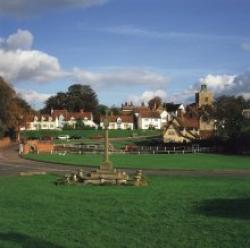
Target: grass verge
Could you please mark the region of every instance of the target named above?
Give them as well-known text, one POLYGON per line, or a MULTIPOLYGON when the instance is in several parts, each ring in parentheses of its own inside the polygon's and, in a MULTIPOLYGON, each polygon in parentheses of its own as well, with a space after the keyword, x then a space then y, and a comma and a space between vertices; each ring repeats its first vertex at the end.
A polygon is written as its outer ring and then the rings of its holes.
MULTIPOLYGON (((250 169, 250 157, 248 156, 221 155, 217 154, 184 154, 146 155, 137 155, 119 154, 111 155, 111 159, 116 167, 139 168, 146 169, 144 168, 153 169, 250 169)), ((95 154, 79 155, 71 154, 67 154, 64 156, 56 154, 27 154, 25 158, 34 160, 57 163, 61 163, 71 165, 79 165, 77 166, 92 165, 97 166, 101 164, 102 159, 102 155, 95 154)))
POLYGON ((57 177, 48 175, 49 176, 17 177, 0 177, 0 210, 1 214, 0 223, 0 247, 10 248, 17 247, 55 248, 78 247, 101 247, 144 247, 148 248, 157 247, 201 247, 205 248, 228 247, 250 247, 250 241, 250 184, 248 178, 197 178, 175 177, 149 177, 149 187, 141 188, 128 187, 62 186, 55 186, 53 183, 57 177))

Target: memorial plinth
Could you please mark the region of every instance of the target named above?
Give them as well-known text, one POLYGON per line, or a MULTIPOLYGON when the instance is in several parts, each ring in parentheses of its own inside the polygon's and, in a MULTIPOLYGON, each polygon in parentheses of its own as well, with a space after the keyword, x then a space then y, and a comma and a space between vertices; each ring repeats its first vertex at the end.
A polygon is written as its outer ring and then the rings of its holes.
POLYGON ((105 134, 104 147, 104 155, 103 162, 100 164, 99 169, 92 171, 86 171, 80 170, 77 172, 69 175, 65 175, 64 179, 63 179, 62 183, 70 183, 68 184, 77 183, 81 183, 85 185, 91 184, 94 185, 129 185, 142 186, 147 185, 142 175, 142 171, 140 170, 136 172, 138 173, 131 178, 125 171, 121 171, 117 170, 113 167, 112 163, 109 158, 109 140, 108 131, 109 123, 107 114, 104 123, 105 134))

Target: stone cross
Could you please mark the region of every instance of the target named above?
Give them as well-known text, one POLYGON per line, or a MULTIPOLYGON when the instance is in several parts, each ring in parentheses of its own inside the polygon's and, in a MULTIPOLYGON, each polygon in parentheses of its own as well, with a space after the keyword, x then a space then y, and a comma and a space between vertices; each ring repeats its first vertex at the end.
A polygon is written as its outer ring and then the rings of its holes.
POLYGON ((103 122, 105 131, 104 149, 104 161, 101 163, 100 168, 102 170, 112 170, 113 168, 112 163, 109 159, 109 139, 108 134, 109 122, 107 113, 106 111, 106 115, 103 122))

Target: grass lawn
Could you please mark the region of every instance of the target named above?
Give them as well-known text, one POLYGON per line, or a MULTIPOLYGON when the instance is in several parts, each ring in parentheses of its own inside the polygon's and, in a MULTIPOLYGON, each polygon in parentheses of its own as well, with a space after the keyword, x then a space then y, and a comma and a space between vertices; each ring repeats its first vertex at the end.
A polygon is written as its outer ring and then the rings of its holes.
POLYGON ((221 247, 250 247, 250 183, 249 178, 217 178, 149 177, 149 186, 144 188, 127 187, 65 186, 56 186, 52 183, 56 180, 56 176, 46 176, 20 177, 0 177, 0 210, 1 214, 0 223, 0 247, 9 248, 15 247, 36 248, 72 248, 77 247, 81 248, 126 247, 133 248, 141 247, 152 248, 179 247, 183 248, 190 247, 214 248, 221 247))
MULTIPOLYGON (((111 155, 111 159, 115 166, 116 167, 138 168, 142 168, 175 169, 250 169, 250 157, 248 156, 218 155, 220 154, 182 154, 148 155, 131 155, 115 154, 111 155)), ((63 163, 71 165, 93 165, 98 166, 102 160, 102 155, 92 154, 84 155, 80 155, 68 154, 64 156, 55 154, 27 154, 24 158, 49 162, 63 163)))
MULTIPOLYGON (((41 138, 45 136, 56 137, 60 136, 58 135, 63 135, 76 136, 84 138, 92 138, 100 136, 104 136, 104 131, 102 130, 61 130, 63 131, 57 130, 43 130, 35 131, 25 130, 27 131, 22 131, 21 135, 26 138, 41 138)), ((109 133, 109 138, 127 137, 148 136, 155 136, 160 135, 162 134, 162 130, 110 130, 109 133)))

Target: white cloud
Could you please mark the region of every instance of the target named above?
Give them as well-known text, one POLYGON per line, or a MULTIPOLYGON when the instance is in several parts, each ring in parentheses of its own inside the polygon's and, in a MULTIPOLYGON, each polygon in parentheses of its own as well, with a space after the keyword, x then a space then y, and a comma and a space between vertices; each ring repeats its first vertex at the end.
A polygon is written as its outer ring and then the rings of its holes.
POLYGON ((18 30, 16 33, 12 34, 7 38, 6 43, 7 47, 12 50, 20 49, 27 50, 28 50, 32 48, 33 40, 33 36, 29 31, 25 30, 18 29, 18 30))
POLYGON ((144 103, 148 103, 148 101, 157 96, 161 98, 162 98, 163 101, 166 101, 167 95, 166 91, 165 91, 161 89, 157 89, 159 90, 151 91, 146 91, 144 92, 140 95, 131 95, 128 97, 128 101, 131 102, 131 101, 136 104, 138 105, 144 102, 144 103))
POLYGON ((203 78, 200 78, 199 82, 199 86, 201 84, 206 84, 209 88, 215 92, 221 92, 226 91, 230 88, 234 86, 234 81, 236 77, 236 75, 215 75, 209 74, 203 78))
POLYGON ((33 80, 39 82, 45 82, 53 80, 66 75, 67 73, 63 72, 60 66, 58 59, 41 51, 37 50, 32 50, 33 39, 33 35, 29 31, 20 29, 15 33, 10 35, 6 39, 0 37, 0 75, 7 79, 7 80, 16 82, 23 81, 29 81, 33 80))
POLYGON ((167 99, 171 99, 171 101, 177 102, 181 102, 185 103, 194 101, 195 92, 199 90, 201 84, 205 84, 207 85, 209 90, 213 91, 216 97, 222 95, 227 95, 242 96, 248 99, 250 98, 250 71, 246 71, 246 72, 240 75, 218 75, 208 74, 208 75, 204 77, 199 79, 198 82, 192 85, 187 89, 178 93, 172 95, 167 99))
POLYGON ((54 80, 60 77, 64 74, 61 70, 58 60, 54 57, 40 51, 33 50, 31 51, 18 50, 12 51, 4 50, 0 49, 0 75, 8 80, 17 82, 20 81, 29 81, 33 80, 39 82, 45 82, 49 81, 54 80))
POLYGON ((11 50, 17 50, 19 49, 24 50, 28 50, 32 48, 34 38, 31 32, 27 30, 18 29, 16 33, 10 34, 6 39, 1 37, 0 38, 0 49, 11 50))
POLYGON ((52 94, 42 93, 32 90, 27 90, 15 89, 18 94, 24 99, 34 108, 38 109, 42 107, 44 103, 52 94))
POLYGON ((148 85, 157 87, 164 86, 168 83, 169 79, 166 75, 148 69, 124 68, 110 68, 99 72, 80 69, 78 68, 74 68, 66 72, 66 71, 62 69, 57 58, 41 51, 32 49, 33 36, 28 30, 19 30, 15 33, 10 35, 6 39, 0 37, 0 75, 16 84, 21 81, 48 82, 58 79, 69 79, 75 82, 83 84, 89 84, 94 87, 97 88, 133 85, 148 85))
POLYGON ((165 85, 169 82, 169 78, 165 75, 149 70, 130 68, 123 68, 108 70, 104 72, 92 72, 84 70, 77 68, 75 68, 72 73, 73 78, 78 82, 84 84, 90 84, 96 87, 108 87, 112 86, 112 87, 116 86, 149 85, 157 87, 165 85))
POLYGON ((239 36, 220 35, 214 34, 199 33, 173 32, 163 32, 165 31, 152 30, 134 26, 113 26, 109 27, 99 28, 98 31, 106 32, 121 35, 135 36, 145 38, 161 39, 166 40, 172 39, 193 40, 220 41, 224 41, 224 42, 228 41, 237 42, 237 44, 244 39, 247 37, 239 36))
POLYGON ((95 5, 100 5, 105 3, 109 0, 38 0, 40 1, 32 0, 0 0, 0 14, 7 15, 21 16, 32 15, 39 13, 47 9, 55 9, 67 7, 87 7, 95 5))
POLYGON ((250 93, 250 71, 246 71, 246 72, 242 74, 237 76, 235 75, 208 75, 204 78, 200 79, 200 84, 202 83, 206 83, 210 89, 214 91, 215 95, 239 95, 248 96, 250 93))
POLYGON ((245 42, 241 44, 241 48, 246 51, 250 51, 250 42, 245 42))

